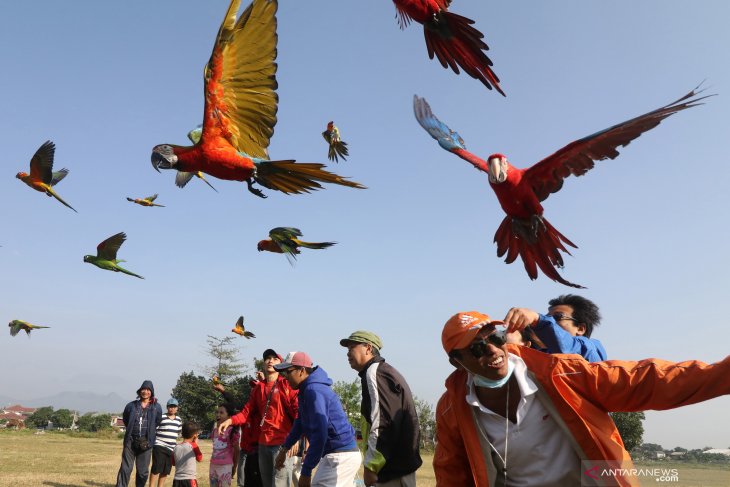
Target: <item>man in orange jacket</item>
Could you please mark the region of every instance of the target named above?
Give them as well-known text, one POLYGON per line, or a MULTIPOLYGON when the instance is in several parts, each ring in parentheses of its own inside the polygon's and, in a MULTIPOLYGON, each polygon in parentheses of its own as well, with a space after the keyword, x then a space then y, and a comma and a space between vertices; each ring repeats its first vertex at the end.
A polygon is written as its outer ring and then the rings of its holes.
POLYGON ((442 344, 452 364, 459 368, 446 380, 446 389, 437 406, 437 445, 433 463, 438 486, 455 487, 507 485, 554 486, 621 485, 639 485, 631 471, 634 467, 608 411, 633 411, 670 409, 699 402, 730 393, 730 357, 711 365, 696 361, 674 363, 660 360, 588 362, 577 355, 550 355, 524 347, 505 344, 505 331, 495 326, 504 324, 478 312, 461 312, 448 319, 442 333, 442 344))

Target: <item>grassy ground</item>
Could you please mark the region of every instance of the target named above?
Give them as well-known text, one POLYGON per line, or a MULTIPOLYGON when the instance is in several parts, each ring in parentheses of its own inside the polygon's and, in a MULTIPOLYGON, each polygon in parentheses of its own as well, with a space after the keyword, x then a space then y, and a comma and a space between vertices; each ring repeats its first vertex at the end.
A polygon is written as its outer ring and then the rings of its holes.
MULTIPOLYGON (((121 459, 121 439, 81 438, 52 433, 36 435, 31 432, 14 432, 0 431, 0 487, 35 486, 66 487, 114 487, 117 472, 121 459)), ((642 483, 649 485, 667 485, 689 487, 730 487, 730 468, 707 465, 670 464, 662 462, 636 466, 638 467, 655 468, 677 468, 679 476, 679 482, 658 482, 651 478, 642 483)), ((417 486, 422 487, 434 487, 436 483, 431 465, 432 455, 423 455, 424 465, 417 473, 417 486)), ((200 444, 205 460, 198 465, 198 478, 200 487, 209 487, 207 476, 211 447, 210 440, 201 440, 200 444)), ((167 487, 171 487, 172 482, 168 480, 167 487)))

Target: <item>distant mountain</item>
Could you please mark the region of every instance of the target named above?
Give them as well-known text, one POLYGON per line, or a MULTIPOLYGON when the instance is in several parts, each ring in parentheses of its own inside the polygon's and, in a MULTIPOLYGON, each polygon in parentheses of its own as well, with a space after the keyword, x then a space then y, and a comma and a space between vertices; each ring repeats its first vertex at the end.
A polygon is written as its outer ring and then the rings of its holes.
POLYGON ((130 399, 125 400, 115 393, 110 393, 105 395, 88 392, 80 392, 66 391, 50 396, 31 399, 18 399, 5 396, 0 396, 0 406, 6 406, 16 404, 20 404, 26 407, 36 407, 51 406, 56 410, 65 408, 78 411, 82 414, 88 412, 97 412, 117 414, 122 412, 126 404, 130 399))

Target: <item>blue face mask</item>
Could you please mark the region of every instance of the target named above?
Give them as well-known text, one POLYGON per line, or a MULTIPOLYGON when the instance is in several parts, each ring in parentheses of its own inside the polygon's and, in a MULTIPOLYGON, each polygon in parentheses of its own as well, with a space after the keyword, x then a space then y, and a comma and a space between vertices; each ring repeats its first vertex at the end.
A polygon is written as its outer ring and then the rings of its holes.
POLYGON ((473 379, 476 386, 485 388, 496 389, 501 387, 505 385, 509 380, 514 371, 515 366, 514 366, 513 362, 508 360, 508 371, 505 377, 501 379, 496 380, 492 380, 477 374, 473 374, 473 379))

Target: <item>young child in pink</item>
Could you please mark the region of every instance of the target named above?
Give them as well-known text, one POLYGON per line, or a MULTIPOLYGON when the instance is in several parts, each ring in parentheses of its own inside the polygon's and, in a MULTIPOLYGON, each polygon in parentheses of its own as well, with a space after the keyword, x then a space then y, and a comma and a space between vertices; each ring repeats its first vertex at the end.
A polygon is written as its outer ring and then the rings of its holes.
POLYGON ((215 415, 216 421, 213 428, 211 437, 213 445, 213 450, 211 455, 209 479, 211 487, 230 487, 238 462, 240 447, 240 430, 237 426, 226 429, 222 434, 218 434, 218 425, 233 415, 233 407, 229 404, 223 404, 217 408, 215 415))

